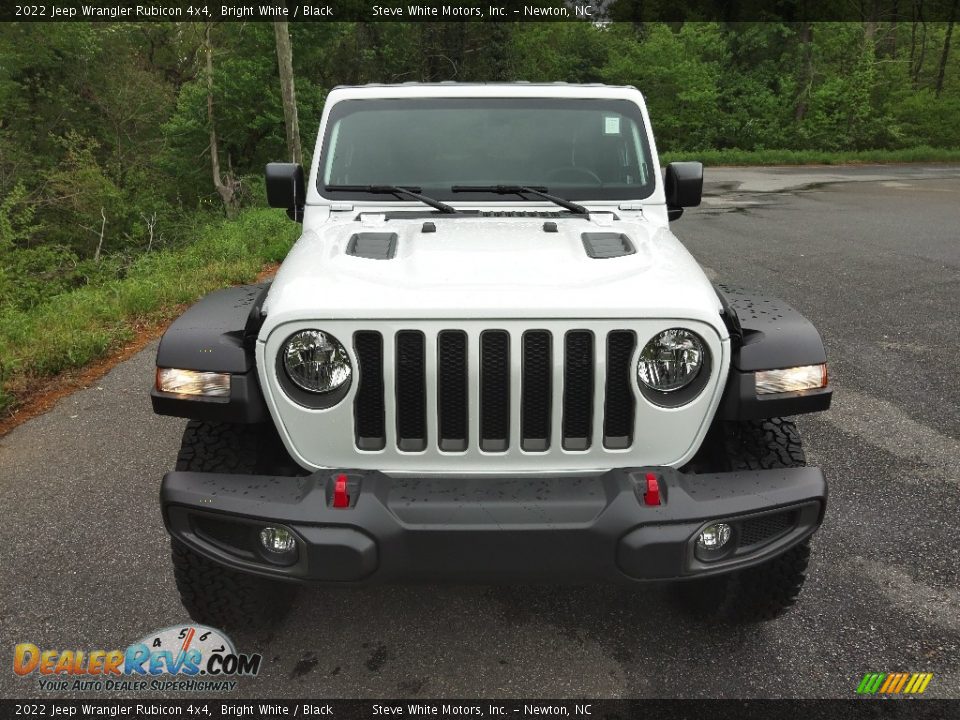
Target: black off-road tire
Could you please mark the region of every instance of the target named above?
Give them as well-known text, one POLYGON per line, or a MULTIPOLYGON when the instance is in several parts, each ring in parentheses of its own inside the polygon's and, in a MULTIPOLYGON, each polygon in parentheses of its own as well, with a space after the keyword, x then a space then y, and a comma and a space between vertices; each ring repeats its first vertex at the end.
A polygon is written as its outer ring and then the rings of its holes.
MULTIPOLYGON (((297 587, 293 584, 239 572, 209 560, 195 552, 178 540, 171 538, 171 554, 176 583, 183 605, 193 619, 199 623, 225 629, 249 628, 280 620, 288 611, 296 595, 297 587)), ((300 475, 304 473, 288 455, 274 428, 269 425, 238 425, 214 422, 190 421, 185 429, 176 465, 176 470, 240 474, 300 475)))
POLYGON ((236 474, 306 475, 289 455, 274 427, 270 424, 249 425, 190 420, 185 428, 176 464, 176 470, 236 474))
POLYGON ((722 429, 721 441, 722 445, 722 456, 718 462, 722 470, 752 470, 803 467, 807 464, 798 430, 794 422, 783 418, 733 423, 727 423, 722 429))
POLYGON ((281 620, 287 613, 296 595, 296 586, 235 571, 206 559, 175 539, 171 539, 171 553, 176 583, 183 606, 191 617, 199 623, 222 629, 236 629, 253 628, 281 620))
POLYGON ((795 603, 804 582, 810 552, 809 541, 804 541, 782 554, 760 565, 723 575, 680 583, 677 587, 685 609, 699 618, 710 621, 719 621, 731 624, 747 624, 773 620, 781 615, 795 603))
MULTIPOLYGON (((810 551, 808 539, 778 556, 759 565, 727 574, 678 583, 676 587, 684 608, 701 618, 739 624, 773 620, 782 614, 795 603, 805 580, 810 551)), ((766 420, 729 423, 719 429, 712 439, 717 471, 773 469, 805 466, 805 456, 796 426, 792 421, 780 418, 766 420)))

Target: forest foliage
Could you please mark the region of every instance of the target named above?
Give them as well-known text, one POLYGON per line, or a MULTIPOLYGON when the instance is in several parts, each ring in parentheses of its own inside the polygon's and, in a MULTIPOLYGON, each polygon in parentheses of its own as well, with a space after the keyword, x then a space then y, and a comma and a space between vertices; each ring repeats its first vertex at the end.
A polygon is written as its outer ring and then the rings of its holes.
MULTIPOLYGON (((232 210, 262 205, 262 168, 267 161, 289 159, 274 31, 271 23, 128 23, 118 24, 0 24, 0 410, 11 401, 2 388, 16 372, 46 373, 85 362, 101 351, 78 352, 68 363, 38 364, 27 349, 39 318, 70 305, 60 296, 88 289, 88 302, 109 302, 107 288, 129 287, 129 277, 146 284, 149 274, 178 273, 181 290, 157 293, 153 302, 183 301, 207 281, 183 271, 174 256, 191 252, 214 236, 237 238, 236 229, 223 230, 225 197, 214 185, 211 163, 210 105, 215 119, 219 175, 230 183, 232 210)), ((784 23, 425 23, 321 23, 289 25, 303 158, 308 162, 326 93, 336 85, 374 82, 469 81, 595 82, 635 85, 646 94, 660 150, 672 156, 763 157, 830 159, 830 153, 898 151, 905 157, 960 149, 960 62, 950 48, 952 22, 784 23)), ((276 242, 289 243, 296 231, 259 220, 247 229, 277 236, 237 240, 237 251, 256 261, 283 255, 276 242)), ((109 318, 119 326, 151 304, 145 301, 109 318)))

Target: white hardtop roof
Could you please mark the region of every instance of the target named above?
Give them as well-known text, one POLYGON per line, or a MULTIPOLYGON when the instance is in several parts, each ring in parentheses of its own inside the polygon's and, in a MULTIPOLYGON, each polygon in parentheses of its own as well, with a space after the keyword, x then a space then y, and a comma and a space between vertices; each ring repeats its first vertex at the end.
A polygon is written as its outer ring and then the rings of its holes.
POLYGON ((637 99, 643 97, 634 86, 615 86, 600 84, 540 83, 515 82, 509 83, 458 83, 454 82, 424 83, 409 82, 400 84, 371 84, 355 86, 338 86, 330 91, 329 100, 419 97, 535 97, 621 99, 637 99))

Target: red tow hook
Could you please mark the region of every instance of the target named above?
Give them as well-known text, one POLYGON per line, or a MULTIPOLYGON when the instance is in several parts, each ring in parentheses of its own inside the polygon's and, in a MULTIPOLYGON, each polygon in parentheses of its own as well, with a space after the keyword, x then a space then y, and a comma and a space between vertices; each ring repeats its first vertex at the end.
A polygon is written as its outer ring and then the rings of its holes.
POLYGON ((350 498, 347 489, 347 475, 341 474, 336 477, 335 481, 333 497, 333 508, 349 508, 350 504, 350 498))
POLYGON ((649 506, 657 506, 661 505, 661 497, 658 479, 655 473, 650 472, 646 474, 646 491, 643 496, 644 503, 649 506))

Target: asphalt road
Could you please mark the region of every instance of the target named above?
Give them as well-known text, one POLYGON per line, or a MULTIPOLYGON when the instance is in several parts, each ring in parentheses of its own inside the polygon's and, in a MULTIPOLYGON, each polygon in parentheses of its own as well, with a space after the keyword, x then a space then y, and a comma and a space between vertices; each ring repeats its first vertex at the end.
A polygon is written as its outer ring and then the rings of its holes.
MULTIPOLYGON (((258 678, 241 682, 239 696, 392 697, 556 696, 569 697, 850 697, 865 671, 933 671, 927 697, 960 697, 960 584, 958 580, 960 505, 960 367, 960 167, 872 167, 852 169, 727 169, 708 172, 706 203, 676 223, 675 230, 713 276, 777 293, 809 315, 826 338, 836 392, 834 410, 799 421, 811 462, 825 467, 832 486, 826 524, 815 540, 810 579, 795 610, 774 623, 737 630, 692 622, 677 612, 664 588, 408 587, 303 592, 288 620, 269 630, 233 636, 240 650, 263 653, 266 665, 258 678)), ((28 641, 45 648, 122 648, 155 629, 187 621, 173 585, 157 501, 158 479, 173 463, 184 421, 153 416, 148 401, 154 346, 112 370, 99 384, 64 399, 50 412, 23 425, 0 441, 0 689, 2 698, 39 695, 35 679, 19 679, 10 670, 14 644, 28 641)))

